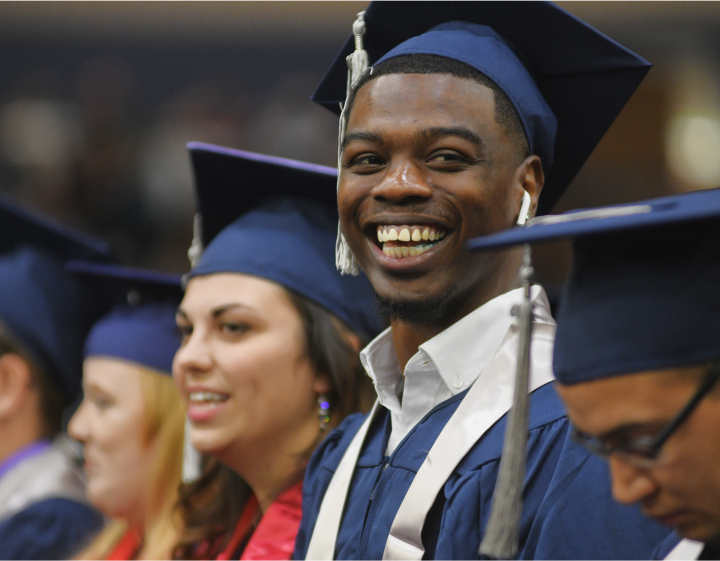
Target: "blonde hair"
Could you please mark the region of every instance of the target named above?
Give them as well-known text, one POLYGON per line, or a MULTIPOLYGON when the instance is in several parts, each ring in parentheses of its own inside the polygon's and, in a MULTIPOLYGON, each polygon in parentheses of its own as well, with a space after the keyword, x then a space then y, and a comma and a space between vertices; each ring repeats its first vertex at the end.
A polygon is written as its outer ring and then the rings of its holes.
MULTIPOLYGON (((144 442, 146 446, 154 445, 156 449, 148 483, 145 508, 147 521, 146 532, 137 558, 152 559, 170 559, 173 547, 180 534, 180 522, 174 510, 181 478, 184 422, 184 409, 178 392, 171 378, 148 368, 138 367, 141 373, 140 378, 145 405, 144 412, 144 442)), ((112 520, 91 543, 75 558, 80 559, 106 559, 129 528, 125 520, 112 520)))

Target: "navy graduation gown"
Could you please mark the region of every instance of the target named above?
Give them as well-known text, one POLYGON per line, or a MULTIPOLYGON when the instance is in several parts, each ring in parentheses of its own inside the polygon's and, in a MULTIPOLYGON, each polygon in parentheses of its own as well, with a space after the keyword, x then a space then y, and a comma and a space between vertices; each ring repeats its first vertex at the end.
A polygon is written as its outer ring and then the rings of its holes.
POLYGON ((69 559, 87 545, 94 535, 102 529, 103 517, 91 507, 65 498, 50 498, 33 504, 0 522, 0 559, 69 559))
MULTIPOLYGON (((569 423, 551 383, 533 392, 531 399, 525 501, 522 518, 519 559, 647 559, 669 531, 642 516, 637 509, 616 504, 611 497, 607 465, 568 439, 569 423)), ((385 410, 380 411, 370 429, 353 477, 336 545, 335 559, 381 559, 394 518, 416 473, 439 434, 468 391, 440 403, 407 435, 390 457, 384 455, 390 431, 390 414, 385 410)), ((426 558, 478 559, 477 551, 488 517, 502 449, 506 420, 505 415, 479 441, 454 470, 428 515, 422 534, 426 558)), ((365 417, 355 414, 329 435, 313 456, 306 472, 303 494, 303 517, 296 543, 295 558, 304 559, 323 497, 337 466, 365 417)))

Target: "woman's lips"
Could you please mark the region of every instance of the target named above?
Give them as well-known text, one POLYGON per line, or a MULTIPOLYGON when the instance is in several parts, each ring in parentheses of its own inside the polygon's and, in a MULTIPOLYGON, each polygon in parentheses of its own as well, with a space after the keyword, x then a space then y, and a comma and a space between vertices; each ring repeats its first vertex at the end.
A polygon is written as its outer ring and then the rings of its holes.
POLYGON ((207 421, 215 417, 226 405, 229 398, 229 394, 204 390, 192 391, 188 392, 189 401, 188 406, 187 415, 190 420, 198 423, 207 421))

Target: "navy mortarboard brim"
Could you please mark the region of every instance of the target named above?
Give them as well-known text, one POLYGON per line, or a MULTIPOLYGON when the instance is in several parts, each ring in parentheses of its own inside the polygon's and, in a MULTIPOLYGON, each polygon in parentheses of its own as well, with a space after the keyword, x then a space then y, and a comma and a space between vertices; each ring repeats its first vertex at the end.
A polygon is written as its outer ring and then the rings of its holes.
POLYGON ((84 358, 96 356, 115 358, 134 363, 168 375, 172 373, 172 361, 180 344, 175 321, 176 310, 182 298, 181 277, 177 275, 118 266, 78 261, 67 263, 68 270, 88 280, 112 305, 111 311, 94 324, 85 342, 84 358))
POLYGON ((542 242, 565 237, 574 237, 572 271, 563 294, 558 314, 553 368, 558 381, 567 385, 624 374, 701 364, 720 359, 720 290, 720 188, 622 205, 542 217, 527 227, 473 240, 467 245, 476 250, 495 249, 517 244, 542 242))
POLYGON ((383 328, 380 321, 373 311, 374 294, 367 278, 343 276, 335 269, 335 244, 337 229, 336 170, 327 167, 196 143, 189 144, 194 169, 197 200, 202 219, 202 239, 208 244, 196 265, 189 274, 189 278, 224 272, 248 274, 273 281, 302 295, 333 313, 359 334, 371 337, 383 328))
POLYGON ((195 185, 205 187, 196 189, 196 206, 202 217, 202 241, 205 246, 224 228, 265 199, 277 196, 298 196, 336 207, 336 187, 337 173, 335 169, 319 165, 196 142, 187 143, 195 176, 195 185))
MULTIPOLYGON (((362 39, 371 65, 388 58, 405 54, 434 54, 458 60, 479 70, 500 86, 517 109, 532 150, 543 161, 546 180, 538 208, 538 214, 545 214, 553 207, 640 83, 651 66, 648 62, 553 4, 544 2, 372 2, 365 12, 365 34, 362 39)), ((351 34, 313 95, 313 100, 337 113, 346 96, 347 76, 346 57, 354 51, 354 38, 351 34)))
POLYGON ((79 258, 109 263, 113 258, 113 252, 109 245, 102 241, 58 224, 47 218, 22 208, 3 197, 0 200, 0 321, 7 336, 36 362, 51 382, 59 388, 68 401, 72 401, 79 392, 82 369, 82 346, 91 324, 106 310, 94 293, 64 270, 64 263, 70 259, 79 258))
POLYGON ((674 223, 699 220, 716 217, 718 213, 717 203, 720 198, 720 188, 664 197, 625 204, 569 211, 558 215, 550 215, 538 217, 528 220, 524 227, 511 228, 494 234, 469 240, 465 246, 472 251, 478 251, 503 248, 527 243, 536 244, 567 238, 667 225, 674 223))
POLYGON ((113 249, 107 242, 93 237, 55 222, 49 218, 23 208, 4 197, 0 196, 0 253, 4 253, 20 246, 30 246, 53 255, 59 260, 63 262, 75 259, 102 262, 112 262, 116 258, 113 249))

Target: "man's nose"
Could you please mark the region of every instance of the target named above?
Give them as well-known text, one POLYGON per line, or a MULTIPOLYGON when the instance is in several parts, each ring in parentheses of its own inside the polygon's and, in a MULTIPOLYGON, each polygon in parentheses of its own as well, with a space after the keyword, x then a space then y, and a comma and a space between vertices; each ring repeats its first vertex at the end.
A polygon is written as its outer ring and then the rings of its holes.
POLYGON ((372 196, 377 199, 382 199, 396 203, 408 203, 419 200, 426 200, 432 197, 433 191, 420 170, 410 162, 398 162, 390 166, 379 184, 374 187, 371 192, 372 196))
POLYGON ((609 459, 609 466, 612 479, 612 493, 616 501, 622 504, 631 504, 641 500, 653 494, 657 489, 657 485, 650 476, 649 470, 637 467, 630 464, 622 459, 612 455, 609 459))

